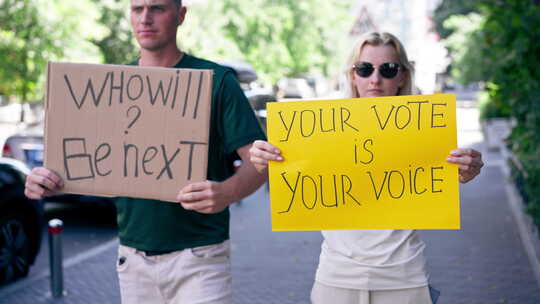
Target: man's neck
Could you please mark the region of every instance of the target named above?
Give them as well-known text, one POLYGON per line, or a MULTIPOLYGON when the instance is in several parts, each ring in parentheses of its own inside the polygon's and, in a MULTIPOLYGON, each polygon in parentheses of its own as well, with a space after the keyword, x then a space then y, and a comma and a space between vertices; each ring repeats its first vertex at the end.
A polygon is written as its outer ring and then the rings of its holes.
POLYGON ((152 51, 141 49, 139 64, 141 66, 171 67, 177 64, 183 56, 185 54, 177 48, 166 50, 165 49, 157 51, 152 51))

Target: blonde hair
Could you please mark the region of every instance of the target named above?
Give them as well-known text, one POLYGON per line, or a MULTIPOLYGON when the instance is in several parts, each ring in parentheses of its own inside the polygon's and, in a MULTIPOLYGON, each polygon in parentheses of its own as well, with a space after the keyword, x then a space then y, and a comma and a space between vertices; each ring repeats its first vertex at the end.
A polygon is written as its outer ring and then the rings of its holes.
POLYGON ((353 75, 354 71, 352 67, 358 62, 363 47, 367 44, 374 46, 385 45, 390 45, 395 49, 399 59, 399 63, 403 73, 405 73, 404 85, 398 89, 397 95, 411 95, 413 88, 414 67, 409 61, 405 50, 398 38, 391 34, 386 32, 368 32, 361 36, 356 43, 348 59, 345 73, 347 81, 346 86, 346 96, 349 98, 355 98, 360 97, 353 83, 353 75))

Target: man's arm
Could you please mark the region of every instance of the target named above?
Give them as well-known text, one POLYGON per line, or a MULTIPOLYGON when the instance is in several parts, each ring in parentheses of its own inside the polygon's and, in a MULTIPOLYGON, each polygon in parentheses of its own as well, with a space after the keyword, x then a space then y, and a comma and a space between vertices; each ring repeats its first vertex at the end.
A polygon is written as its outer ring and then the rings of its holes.
POLYGON ((186 210, 192 210, 203 213, 216 213, 221 211, 231 204, 242 199, 257 190, 267 179, 267 174, 263 173, 258 173, 250 161, 249 149, 251 148, 251 143, 237 149, 236 151, 242 159, 242 164, 237 172, 227 179, 221 182, 206 181, 191 184, 181 189, 177 196, 177 200, 186 210))

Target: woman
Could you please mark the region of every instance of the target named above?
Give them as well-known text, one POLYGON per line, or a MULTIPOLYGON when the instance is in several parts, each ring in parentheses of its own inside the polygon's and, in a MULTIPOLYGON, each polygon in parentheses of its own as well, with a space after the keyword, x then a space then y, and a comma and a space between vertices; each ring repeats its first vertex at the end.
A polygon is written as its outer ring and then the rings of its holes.
MULTIPOLYGON (((405 303, 424 304, 433 303, 428 285, 428 279, 423 252, 425 245, 415 230, 342 230, 338 231, 322 231, 324 239, 315 281, 311 294, 311 299, 314 304, 325 304, 329 303, 342 304, 354 303, 387 304, 405 303)), ((346 74, 348 84, 348 98, 405 95, 412 95, 414 69, 408 60, 404 48, 396 37, 388 33, 373 32, 363 35, 352 51, 347 67, 346 74)), ((464 184, 478 175, 483 165, 480 152, 470 149, 457 149, 450 152, 447 162, 459 165, 459 180, 464 184)), ((283 161, 279 150, 267 142, 255 141, 250 151, 251 161, 259 172, 266 171, 269 161, 283 161)))

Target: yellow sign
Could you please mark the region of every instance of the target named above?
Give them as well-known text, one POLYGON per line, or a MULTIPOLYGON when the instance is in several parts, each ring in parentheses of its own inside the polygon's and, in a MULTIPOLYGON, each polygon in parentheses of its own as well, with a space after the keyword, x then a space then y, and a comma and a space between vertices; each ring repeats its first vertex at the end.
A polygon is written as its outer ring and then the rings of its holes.
POLYGON ((273 230, 389 229, 460 229, 458 166, 446 162, 449 152, 457 147, 456 128, 456 104, 455 95, 448 94, 426 95, 268 103, 268 141, 280 149, 285 160, 281 162, 270 162, 269 171, 272 224, 273 230))

